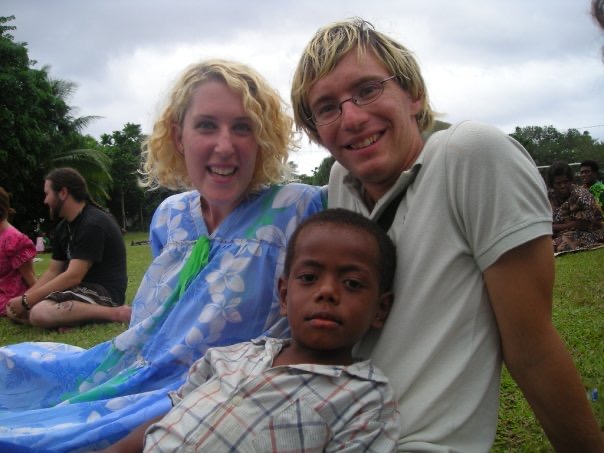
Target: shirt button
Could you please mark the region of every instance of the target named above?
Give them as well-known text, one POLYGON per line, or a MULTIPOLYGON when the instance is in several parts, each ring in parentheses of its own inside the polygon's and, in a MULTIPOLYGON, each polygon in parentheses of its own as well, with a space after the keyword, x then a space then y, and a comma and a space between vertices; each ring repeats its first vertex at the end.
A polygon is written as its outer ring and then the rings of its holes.
POLYGON ((242 397, 237 395, 238 396, 234 396, 231 401, 231 404, 235 406, 239 406, 242 403, 243 399, 242 397))

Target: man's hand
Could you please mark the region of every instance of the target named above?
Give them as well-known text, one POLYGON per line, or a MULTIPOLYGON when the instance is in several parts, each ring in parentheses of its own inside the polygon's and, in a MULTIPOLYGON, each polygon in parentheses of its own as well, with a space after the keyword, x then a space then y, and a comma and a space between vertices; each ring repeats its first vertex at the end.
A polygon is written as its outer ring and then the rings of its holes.
POLYGON ((22 304, 22 296, 18 296, 10 299, 7 305, 7 313, 8 317, 15 320, 26 319, 28 314, 28 312, 22 304))

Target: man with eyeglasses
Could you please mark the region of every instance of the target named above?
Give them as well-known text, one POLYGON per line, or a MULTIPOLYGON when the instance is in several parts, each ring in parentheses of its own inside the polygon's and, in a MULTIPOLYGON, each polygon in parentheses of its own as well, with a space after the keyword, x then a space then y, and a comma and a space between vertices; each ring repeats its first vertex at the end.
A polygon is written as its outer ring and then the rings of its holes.
POLYGON ((337 161, 331 171, 328 192, 329 207, 343 207, 362 213, 385 227, 399 248, 394 290, 396 299, 383 332, 368 337, 359 345, 358 354, 370 357, 387 373, 399 401, 402 434, 397 448, 401 451, 445 451, 484 452, 490 449, 495 435, 502 359, 527 398, 553 446, 559 451, 603 451, 604 441, 571 358, 551 322, 554 265, 551 247, 552 219, 544 183, 528 153, 517 142, 494 127, 474 122, 461 122, 424 140, 421 135, 430 130, 434 117, 420 70, 410 51, 359 18, 326 26, 318 31, 304 50, 292 83, 292 101, 296 123, 314 141, 328 149, 337 161))

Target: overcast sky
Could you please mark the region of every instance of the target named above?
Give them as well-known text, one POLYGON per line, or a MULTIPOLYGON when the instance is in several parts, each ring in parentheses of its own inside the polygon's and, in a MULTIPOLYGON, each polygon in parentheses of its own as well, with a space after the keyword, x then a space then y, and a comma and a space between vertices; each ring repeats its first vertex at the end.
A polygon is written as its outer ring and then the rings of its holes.
MULTIPOLYGON (((238 60, 253 66, 275 86, 288 103, 291 78, 302 50, 317 28, 330 22, 353 16, 361 16, 414 51, 423 69, 433 107, 449 122, 472 119, 494 124, 509 134, 516 126, 551 125, 562 131, 571 128, 588 131, 594 137, 604 141, 604 65, 600 56, 604 37, 589 14, 590 0, 320 0, 239 0, 235 1, 175 0, 1 0, 0 16, 16 15, 14 35, 16 42, 27 42, 30 59, 37 60, 37 68, 49 64, 51 77, 75 82, 79 88, 68 104, 77 107, 76 116, 103 116, 84 131, 95 137, 121 129, 128 122, 140 124, 147 134, 170 84, 181 70, 194 61, 215 57, 238 60)), ((304 138, 301 142, 303 150, 293 157, 302 173, 310 174, 328 153, 312 146, 304 138)))

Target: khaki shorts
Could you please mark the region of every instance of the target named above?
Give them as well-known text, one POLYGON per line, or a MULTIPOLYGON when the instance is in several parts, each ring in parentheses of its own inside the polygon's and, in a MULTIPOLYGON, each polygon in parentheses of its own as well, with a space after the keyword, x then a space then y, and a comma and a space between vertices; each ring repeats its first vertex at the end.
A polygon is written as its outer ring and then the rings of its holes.
POLYGON ((83 283, 79 285, 63 291, 56 291, 49 294, 45 299, 56 302, 63 302, 73 300, 91 304, 112 307, 116 307, 119 305, 114 302, 106 289, 100 285, 91 283, 83 283))

